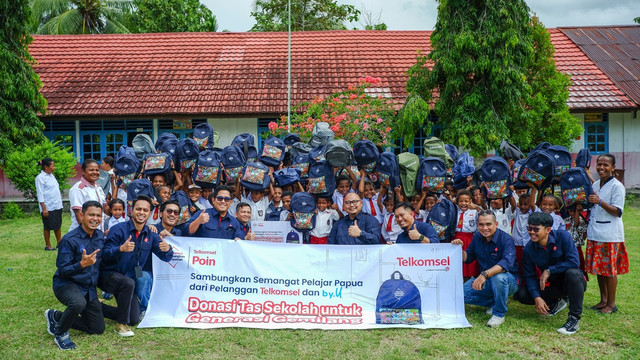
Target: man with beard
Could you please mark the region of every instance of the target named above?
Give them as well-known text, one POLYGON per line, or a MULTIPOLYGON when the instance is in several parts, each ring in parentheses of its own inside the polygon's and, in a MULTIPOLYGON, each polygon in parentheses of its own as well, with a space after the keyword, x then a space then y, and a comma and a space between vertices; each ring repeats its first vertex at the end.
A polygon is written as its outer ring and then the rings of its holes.
POLYGON ((396 243, 439 243, 439 239, 436 232, 430 224, 422 222, 415 221, 414 210, 409 203, 400 203, 395 207, 394 212, 397 224, 403 229, 403 232, 398 235, 396 243))
MULTIPOLYGON (((463 251, 463 260, 466 264, 476 260, 480 266, 481 272, 477 278, 472 278, 466 281, 463 286, 465 303, 482 306, 490 308, 485 313, 492 315, 487 323, 488 327, 496 327, 504 323, 504 318, 507 311, 507 298, 518 290, 518 266, 516 262, 515 247, 514 242, 510 235, 499 229, 497 220, 492 210, 481 210, 477 217, 477 231, 474 235, 466 251, 463 251)), ((462 245, 463 241, 459 239, 454 239, 451 244, 462 245)))
POLYGON ((348 245, 357 245, 380 244, 381 235, 380 224, 376 218, 369 214, 362 213, 362 201, 357 193, 347 193, 344 197, 343 204, 343 208, 347 215, 339 220, 334 224, 328 237, 327 244, 348 245))
MULTIPOLYGON (((116 321, 115 332, 124 337, 135 335, 128 326, 138 323, 141 314, 135 290, 137 281, 145 276, 143 270, 151 251, 162 260, 167 262, 172 259, 173 253, 171 246, 156 234, 150 231, 146 223, 152 209, 152 200, 145 196, 139 196, 132 204, 132 213, 129 221, 116 225, 110 230, 104 245, 103 261, 99 281, 99 288, 115 295, 118 307, 109 306, 103 303, 102 307, 105 317, 116 321)), ((144 283, 144 279, 139 282, 144 283)))
POLYGON ((96 201, 89 201, 82 204, 80 225, 66 234, 61 240, 56 262, 57 270, 53 278, 53 289, 55 295, 61 303, 67 306, 64 312, 49 309, 45 311, 45 317, 48 325, 47 329, 50 334, 55 336, 55 343, 63 350, 75 349, 76 345, 69 337, 68 329, 73 328, 91 334, 102 334, 105 326, 100 303, 97 297, 96 289, 103 245, 104 234, 98 229, 102 223, 102 205, 96 201))

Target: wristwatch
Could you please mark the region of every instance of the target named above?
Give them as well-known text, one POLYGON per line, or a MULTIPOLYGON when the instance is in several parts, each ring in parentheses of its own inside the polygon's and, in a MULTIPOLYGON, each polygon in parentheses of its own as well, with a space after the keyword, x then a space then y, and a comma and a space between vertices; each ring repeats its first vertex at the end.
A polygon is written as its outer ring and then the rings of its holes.
POLYGON ((422 242, 425 238, 424 234, 423 236, 422 234, 419 238, 419 241, 422 242))
POLYGON ((485 279, 489 279, 489 276, 486 271, 482 271, 481 274, 481 275, 485 277, 485 279))

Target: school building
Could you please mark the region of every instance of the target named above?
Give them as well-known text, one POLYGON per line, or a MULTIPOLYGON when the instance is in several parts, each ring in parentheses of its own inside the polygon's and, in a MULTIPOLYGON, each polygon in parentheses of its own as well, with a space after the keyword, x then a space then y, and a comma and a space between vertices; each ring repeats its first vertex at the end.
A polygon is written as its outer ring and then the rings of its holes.
MULTIPOLYGON (((45 135, 69 147, 80 160, 113 155, 122 144, 130 144, 136 134, 147 133, 155 140, 163 132, 173 132, 180 138, 191 136, 192 128, 203 122, 209 122, 220 135, 219 147, 225 147, 237 133, 252 133, 260 140, 269 122, 287 113, 287 33, 273 32, 224 33, 183 33, 35 36, 29 51, 38 63, 35 68, 43 83, 42 93, 48 102, 48 113, 41 118, 45 126, 45 135)), ((581 121, 585 131, 570 150, 574 153, 587 146, 593 154, 611 152, 617 157, 617 168, 624 170, 624 182, 627 187, 640 187, 640 121, 637 117, 640 104, 640 26, 608 26, 604 27, 573 27, 548 29, 556 50, 555 59, 558 70, 571 75, 572 83, 568 104, 573 114, 581 121)), ((406 97, 406 72, 415 62, 419 51, 424 54, 430 50, 430 31, 327 31, 323 32, 296 32, 292 34, 291 66, 292 105, 344 89, 366 76, 381 77, 381 84, 370 90, 373 95, 389 97, 400 106, 406 97)), ((0 179, 0 197, 20 196, 2 173, 0 179)), ((414 152, 421 152, 422 140, 431 135, 421 132, 414 142, 414 152)))

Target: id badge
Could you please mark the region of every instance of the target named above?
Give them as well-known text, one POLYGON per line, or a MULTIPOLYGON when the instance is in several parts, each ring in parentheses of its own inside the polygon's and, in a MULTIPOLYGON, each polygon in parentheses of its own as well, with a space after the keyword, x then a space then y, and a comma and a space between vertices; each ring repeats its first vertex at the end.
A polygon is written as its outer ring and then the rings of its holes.
POLYGON ((135 269, 135 275, 136 279, 141 278, 142 276, 142 267, 140 266, 136 266, 135 269))

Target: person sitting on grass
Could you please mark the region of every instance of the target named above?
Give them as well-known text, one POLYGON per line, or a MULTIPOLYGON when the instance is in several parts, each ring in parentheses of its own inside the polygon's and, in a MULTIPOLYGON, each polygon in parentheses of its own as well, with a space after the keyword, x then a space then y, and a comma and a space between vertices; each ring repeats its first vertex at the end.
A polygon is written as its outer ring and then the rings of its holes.
POLYGON ((50 334, 55 336, 55 342, 61 350, 68 350, 76 348, 75 344, 70 338, 68 331, 71 328, 91 334, 100 334, 104 332, 105 325, 101 305, 97 297, 98 271, 101 262, 104 234, 99 229, 102 222, 102 204, 96 201, 87 201, 82 205, 80 226, 65 234, 60 243, 56 263, 57 269, 53 278, 53 290, 57 299, 68 307, 62 312, 52 309, 46 310, 44 314, 47 321, 47 330, 50 334))
POLYGON ((582 312, 584 293, 586 289, 586 281, 580 267, 577 249, 569 233, 564 230, 551 230, 554 221, 550 214, 537 212, 530 215, 528 219, 528 230, 531 240, 525 247, 523 254, 523 268, 526 288, 521 288, 518 293, 516 299, 524 304, 535 304, 536 310, 540 315, 551 316, 556 314, 567 306, 564 297, 568 297, 569 303, 569 315, 565 324, 556 330, 561 334, 570 335, 579 330, 579 322, 582 312), (536 268, 542 272, 538 278, 536 268))

